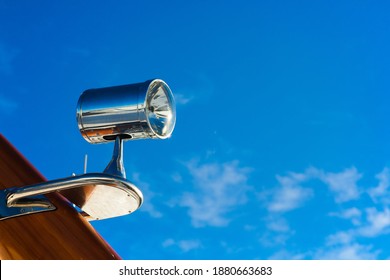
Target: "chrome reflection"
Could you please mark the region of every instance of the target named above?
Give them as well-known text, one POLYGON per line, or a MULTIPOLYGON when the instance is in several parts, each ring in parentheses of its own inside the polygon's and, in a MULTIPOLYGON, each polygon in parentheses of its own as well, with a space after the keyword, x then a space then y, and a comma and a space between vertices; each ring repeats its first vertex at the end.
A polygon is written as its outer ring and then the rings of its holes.
POLYGON ((91 143, 98 143, 114 141, 119 135, 123 140, 149 138, 157 138, 164 139, 170 137, 175 125, 176 119, 176 114, 175 103, 172 92, 167 84, 163 80, 156 79, 141 83, 111 87, 86 90, 80 97, 78 102, 76 115, 79 129, 84 139, 91 143))
POLYGON ((0 207, 0 219, 9 218, 8 214, 14 214, 17 208, 17 213, 26 214, 33 213, 31 207, 39 207, 40 211, 49 210, 54 210, 55 206, 51 204, 48 200, 42 197, 42 195, 54 192, 59 192, 67 198, 84 212, 83 214, 90 220, 96 220, 109 218, 128 214, 134 212, 142 205, 143 197, 141 191, 126 179, 114 175, 99 173, 90 173, 46 182, 20 188, 7 189, 1 192, 0 196, 5 198, 6 205, 0 207))

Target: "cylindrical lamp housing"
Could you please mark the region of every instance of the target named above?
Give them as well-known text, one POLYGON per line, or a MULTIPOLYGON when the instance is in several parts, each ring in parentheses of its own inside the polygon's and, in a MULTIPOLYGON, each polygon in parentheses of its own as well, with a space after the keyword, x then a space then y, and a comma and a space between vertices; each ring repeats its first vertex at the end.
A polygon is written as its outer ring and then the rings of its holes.
POLYGON ((77 107, 77 120, 79 129, 85 140, 91 143, 101 143, 114 141, 117 136, 121 136, 124 140, 148 138, 155 138, 164 139, 170 137, 175 125, 176 117, 176 110, 173 95, 170 89, 166 83, 158 78, 141 83, 87 90, 83 92, 79 99, 77 107))

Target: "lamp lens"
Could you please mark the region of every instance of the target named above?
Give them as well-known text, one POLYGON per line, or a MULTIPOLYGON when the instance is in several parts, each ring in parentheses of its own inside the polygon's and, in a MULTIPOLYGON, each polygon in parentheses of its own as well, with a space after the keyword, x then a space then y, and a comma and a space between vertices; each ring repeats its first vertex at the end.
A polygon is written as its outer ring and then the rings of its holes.
POLYGON ((175 115, 175 106, 172 94, 168 86, 165 83, 159 82, 155 86, 151 86, 149 90, 150 90, 147 103, 147 115, 148 121, 151 127, 158 137, 162 138, 166 138, 170 136, 174 128, 176 116, 175 115))

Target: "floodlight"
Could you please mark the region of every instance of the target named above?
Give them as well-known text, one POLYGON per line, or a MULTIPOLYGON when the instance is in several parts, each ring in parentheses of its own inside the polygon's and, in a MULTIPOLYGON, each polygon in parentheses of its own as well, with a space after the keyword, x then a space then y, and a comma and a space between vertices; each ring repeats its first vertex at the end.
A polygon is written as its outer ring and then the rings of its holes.
POLYGON ((91 143, 101 143, 114 141, 118 135, 124 140, 133 140, 147 138, 155 138, 164 139, 170 137, 175 125, 176 117, 176 112, 174 99, 171 90, 165 82, 156 78, 142 83, 86 90, 79 98, 77 109, 77 120, 79 129, 85 140, 91 143))

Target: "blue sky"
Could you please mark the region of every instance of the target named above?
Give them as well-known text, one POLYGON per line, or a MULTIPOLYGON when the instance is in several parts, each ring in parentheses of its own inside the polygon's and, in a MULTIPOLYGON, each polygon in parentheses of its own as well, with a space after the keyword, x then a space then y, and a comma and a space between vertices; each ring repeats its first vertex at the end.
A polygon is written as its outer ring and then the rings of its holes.
POLYGON ((104 169, 111 157, 113 144, 92 145, 83 140, 77 128, 75 113, 78 97, 85 89, 140 82, 153 78, 161 78, 169 84, 177 100, 177 123, 172 138, 165 140, 128 141, 125 145, 125 163, 127 175, 144 193, 145 202, 141 209, 130 215, 91 223, 124 259, 390 259, 390 136, 388 111, 390 82, 390 32, 389 5, 384 1, 113 1, 0 1, 0 130, 49 180, 83 172, 84 154, 89 155, 88 172, 98 172, 104 169))

